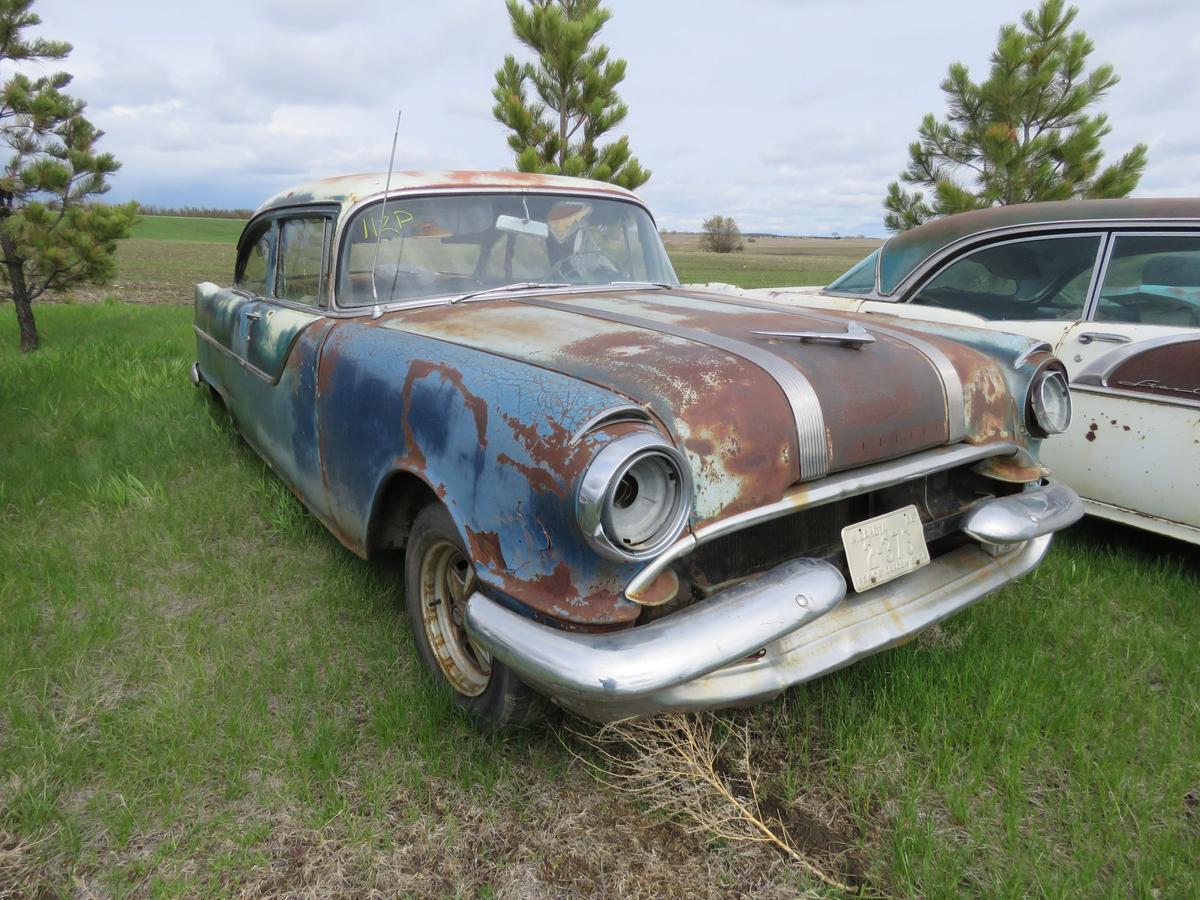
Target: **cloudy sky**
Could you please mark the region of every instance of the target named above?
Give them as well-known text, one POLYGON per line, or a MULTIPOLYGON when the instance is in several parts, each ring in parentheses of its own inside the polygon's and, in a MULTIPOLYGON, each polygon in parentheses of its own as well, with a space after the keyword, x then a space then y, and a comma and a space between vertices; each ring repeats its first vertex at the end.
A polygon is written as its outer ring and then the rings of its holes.
MULTIPOLYGON (((103 145, 124 163, 110 196, 153 204, 251 207, 284 186, 313 177, 386 168, 395 108, 404 108, 397 169, 512 167, 503 129, 490 116, 493 73, 507 52, 518 52, 501 0, 348 0, 207 0, 197 3, 132 0, 37 0, 41 35, 68 40, 76 48, 65 66, 77 76, 73 88, 107 136, 103 145)), ((607 0, 614 15, 601 37, 629 65, 621 93, 631 109, 623 129, 652 178, 641 190, 663 227, 693 230, 711 212, 730 214, 746 230, 801 234, 881 233, 881 197, 902 166, 922 113, 944 109, 937 84, 956 58, 982 76, 999 27, 1035 2, 1026 0, 607 0)), ((1123 79, 1103 104, 1115 127, 1105 146, 1114 157, 1140 139, 1150 146, 1148 169, 1138 195, 1200 195, 1200 5, 1190 0, 1079 0, 1079 25, 1095 40, 1094 62, 1112 62, 1123 79)))

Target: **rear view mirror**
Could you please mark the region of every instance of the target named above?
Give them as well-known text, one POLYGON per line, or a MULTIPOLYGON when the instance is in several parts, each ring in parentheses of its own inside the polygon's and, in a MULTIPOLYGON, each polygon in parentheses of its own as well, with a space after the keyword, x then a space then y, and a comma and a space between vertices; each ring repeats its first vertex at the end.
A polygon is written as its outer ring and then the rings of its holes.
POLYGON ((497 218, 495 224, 496 230, 512 233, 524 234, 545 239, 550 234, 546 222, 528 219, 524 219, 514 216, 501 214, 497 218))

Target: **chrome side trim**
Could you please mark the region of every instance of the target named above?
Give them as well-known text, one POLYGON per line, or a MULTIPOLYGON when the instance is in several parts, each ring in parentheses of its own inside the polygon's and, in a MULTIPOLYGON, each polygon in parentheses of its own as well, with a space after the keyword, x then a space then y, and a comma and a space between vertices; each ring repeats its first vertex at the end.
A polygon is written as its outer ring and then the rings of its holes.
POLYGON ((586 435, 604 425, 619 421, 629 421, 652 422, 651 416, 642 407, 632 404, 625 404, 611 407, 601 411, 584 422, 574 433, 569 441, 569 446, 573 446, 579 443, 586 435))
MULTIPOLYGON (((866 330, 888 336, 907 344, 921 353, 936 370, 942 382, 945 399, 949 443, 956 443, 964 440, 967 434, 964 391, 962 381, 957 370, 947 355, 932 342, 892 327, 871 321, 866 330)), ((724 295, 705 296, 705 299, 726 304, 805 316, 833 323, 845 323, 846 319, 826 314, 820 310, 808 308, 799 309, 785 304, 724 295)))
POLYGON ((1080 384, 1072 382, 1071 386, 1072 390, 1082 393, 1102 395, 1144 403, 1156 403, 1171 406, 1177 406, 1193 409, 1200 410, 1200 397, 1194 400, 1184 395, 1177 397, 1134 391, 1126 388, 1098 386, 1089 384, 1080 384))
POLYGON ((276 380, 267 373, 237 355, 204 331, 198 325, 193 325, 193 329, 197 335, 209 344, 233 360, 239 365, 252 374, 271 385, 276 384, 276 380))
POLYGON ((623 702, 697 678, 745 657, 827 613, 845 598, 846 584, 839 570, 822 561, 796 558, 752 581, 738 585, 705 601, 643 626, 604 634, 579 634, 556 629, 515 613, 478 592, 469 597, 465 624, 472 640, 510 667, 526 682, 554 698, 623 702))
POLYGON ((1071 382, 1071 387, 1082 386, 1111 387, 1108 380, 1112 373, 1124 363, 1145 352, 1178 343, 1195 342, 1200 343, 1200 334, 1193 330, 1187 333, 1162 335, 1122 345, 1095 359, 1079 373, 1071 382))
POLYGON ((797 435, 798 459, 800 477, 807 480, 823 477, 828 471, 830 462, 823 414, 819 398, 811 384, 798 369, 777 355, 747 342, 680 325, 589 306, 579 302, 566 303, 538 298, 525 298, 515 301, 528 305, 596 318, 677 337, 716 348, 743 358, 766 372, 783 391, 791 407, 797 435))
POLYGON ((1010 544, 1031 540, 1072 525, 1084 516, 1084 506, 1075 491, 1061 482, 1052 482, 1045 486, 1005 497, 982 501, 975 505, 966 516, 962 528, 964 532, 979 541, 992 544, 1010 544))
POLYGON ((969 465, 991 457, 1015 455, 1020 448, 1014 442, 999 442, 985 445, 959 445, 939 448, 912 455, 897 461, 881 463, 830 476, 817 483, 795 485, 779 500, 701 527, 686 535, 633 577, 625 591, 626 598, 638 603, 638 597, 670 564, 689 553, 697 546, 746 527, 785 516, 800 510, 816 507, 953 468, 969 465))

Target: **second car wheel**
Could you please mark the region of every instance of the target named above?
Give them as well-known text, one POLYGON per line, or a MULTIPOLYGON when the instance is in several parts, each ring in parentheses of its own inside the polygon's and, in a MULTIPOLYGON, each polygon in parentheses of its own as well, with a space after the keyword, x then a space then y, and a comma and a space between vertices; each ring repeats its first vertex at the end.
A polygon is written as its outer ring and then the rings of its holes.
POLYGON ((409 535, 405 564, 405 589, 407 614, 422 661, 437 680, 450 690, 454 700, 472 713, 483 727, 494 728, 533 723, 547 716, 550 702, 521 682, 516 673, 472 642, 465 628, 466 603, 475 588, 475 571, 452 519, 442 504, 432 503, 418 514, 409 535))

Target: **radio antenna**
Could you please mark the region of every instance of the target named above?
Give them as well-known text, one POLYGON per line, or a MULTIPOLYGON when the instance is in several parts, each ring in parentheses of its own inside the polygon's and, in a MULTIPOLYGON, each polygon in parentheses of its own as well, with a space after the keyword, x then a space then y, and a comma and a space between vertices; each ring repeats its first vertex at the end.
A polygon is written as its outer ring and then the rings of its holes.
POLYGON ((376 283, 376 268, 378 261, 383 229, 386 218, 388 196, 393 169, 402 109, 398 109, 393 140, 385 184, 384 196, 380 218, 377 228, 377 236, 371 271, 371 285, 375 308, 372 315, 376 317, 379 313, 379 301, 376 283))

